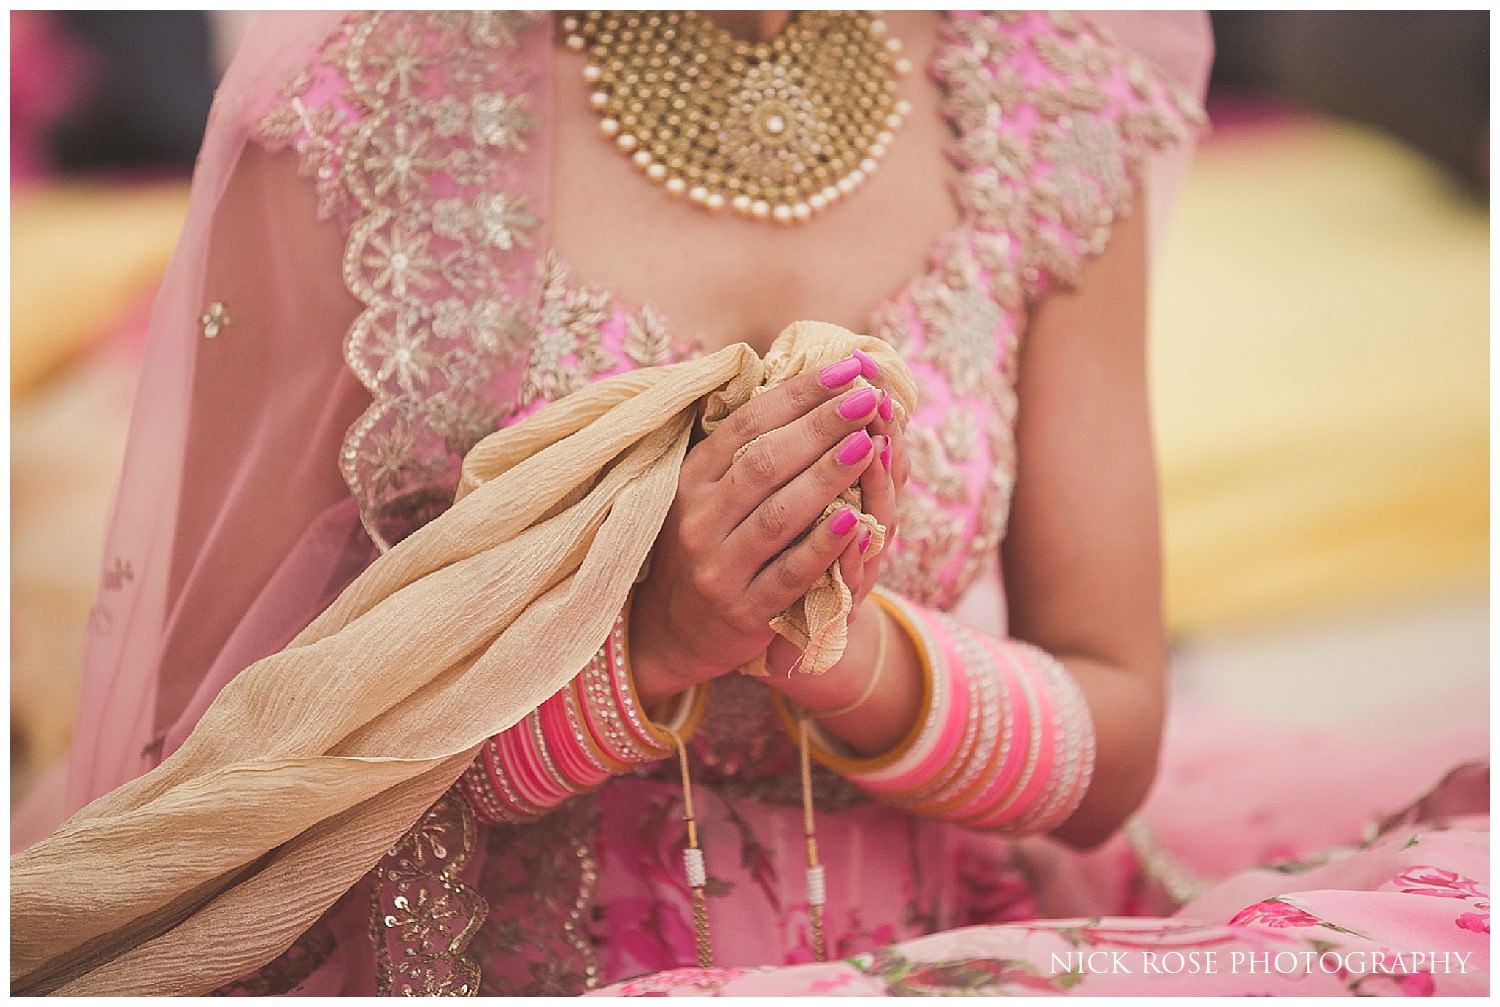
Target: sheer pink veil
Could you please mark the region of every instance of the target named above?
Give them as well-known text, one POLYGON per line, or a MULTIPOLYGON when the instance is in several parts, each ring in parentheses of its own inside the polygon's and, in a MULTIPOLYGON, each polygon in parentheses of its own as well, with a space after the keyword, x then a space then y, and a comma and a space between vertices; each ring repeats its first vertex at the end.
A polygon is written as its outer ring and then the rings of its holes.
MULTIPOLYGON (((386 387, 366 388, 345 357, 352 324, 372 307, 359 301, 346 282, 349 206, 320 220, 313 181, 298 176, 298 158, 290 152, 270 153, 250 136, 253 125, 283 98, 283 87, 308 66, 342 20, 337 12, 263 14, 249 26, 217 93, 194 177, 186 226, 156 302, 107 540, 101 587, 92 614, 63 806, 36 802, 13 833, 13 846, 32 842, 89 801, 151 768, 181 743, 218 691, 239 671, 288 642, 378 555, 377 537, 393 541, 402 534, 372 518, 371 501, 380 495, 450 499, 462 449, 413 423, 404 425, 421 478, 353 494, 341 459, 356 423, 376 433, 406 419, 386 387)), ((527 192, 534 206, 545 206, 545 164, 551 142, 540 115, 527 156, 497 157, 487 185, 503 170, 506 190, 527 192)), ((529 64, 537 103, 549 96, 547 25, 538 21, 506 55, 529 64)), ((513 401, 524 358, 493 363, 483 392, 499 404, 513 401)), ((505 263, 520 279, 511 289, 530 289, 534 248, 516 248, 505 263)))
MULTIPOLYGON (((350 292, 349 275, 360 268, 348 243, 351 207, 320 215, 316 180, 299 177, 294 154, 267 152, 250 131, 342 22, 339 13, 284 13, 259 16, 247 29, 214 102, 184 231, 155 308, 121 479, 108 532, 101 586, 92 616, 63 808, 40 809, 13 831, 13 844, 37 838, 85 803, 148 770, 181 743, 218 691, 240 670, 283 646, 377 556, 381 538, 397 538, 371 517, 372 480, 352 487, 345 457, 352 428, 390 426, 403 401, 421 396, 351 365, 351 326, 373 307, 350 292)), ((523 194, 545 219, 550 152, 550 24, 541 18, 504 51, 527 66, 529 113, 535 121, 522 153, 496 158, 491 176, 437 195, 469 198, 497 190, 523 194)), ((1206 15, 1176 13, 1137 15, 1089 15, 1125 44, 1144 52, 1194 95, 1201 95, 1211 52, 1206 15)), ((397 431, 424 462, 431 493, 447 493, 464 444, 444 443, 434 432, 403 426, 397 431)), ((506 251, 501 275, 519 301, 534 282, 535 258, 546 242, 542 220, 522 246, 506 251)), ((1154 164, 1149 181, 1154 221, 1162 219, 1190 152, 1179 152, 1154 164)), ((497 410, 512 400, 524 359, 517 354, 494 364, 481 392, 497 410)), ((473 292, 442 290, 413 295, 431 305, 440 296, 480 309, 473 292)), ((517 26, 495 25, 476 45, 499 46, 517 26)), ((534 333, 534 315, 510 316, 511 328, 534 333)), ((380 490, 412 497, 413 486, 380 490)), ((441 65, 428 84, 441 87, 441 65)))

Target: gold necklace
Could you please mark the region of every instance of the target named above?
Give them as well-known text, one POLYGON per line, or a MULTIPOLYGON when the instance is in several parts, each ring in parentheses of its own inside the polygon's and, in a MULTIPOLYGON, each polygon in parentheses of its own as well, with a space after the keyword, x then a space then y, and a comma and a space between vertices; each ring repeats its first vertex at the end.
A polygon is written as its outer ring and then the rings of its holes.
POLYGON ((728 207, 751 218, 790 223, 804 221, 855 191, 877 168, 911 106, 898 97, 898 79, 911 69, 883 22, 868 12, 801 11, 773 40, 757 43, 740 40, 694 11, 592 12, 563 19, 567 47, 588 54, 584 75, 602 133, 652 181, 712 212, 728 207))

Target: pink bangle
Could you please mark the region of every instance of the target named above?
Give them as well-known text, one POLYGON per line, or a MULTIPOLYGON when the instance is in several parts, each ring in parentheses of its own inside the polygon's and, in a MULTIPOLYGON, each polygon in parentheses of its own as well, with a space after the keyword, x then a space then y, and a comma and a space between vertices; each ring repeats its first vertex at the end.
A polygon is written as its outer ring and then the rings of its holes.
POLYGON ((955 818, 968 821, 983 817, 994 811, 1019 783, 1027 764, 1028 749, 1036 721, 1032 691, 1027 681, 1005 654, 1006 642, 984 640, 976 642, 1003 694, 1001 704, 1002 730, 992 763, 987 768, 979 787, 969 794, 961 809, 955 809, 955 818))
POLYGON ((1037 799, 1046 783, 1053 761, 1053 748, 1057 733, 1051 702, 1045 691, 1045 684, 1027 661, 1019 660, 1019 647, 1013 640, 1004 650, 1004 660, 1015 672, 1025 696, 1029 726, 1025 735, 1027 743, 1019 780, 999 806, 972 821, 973 825, 989 828, 1002 827, 1017 820, 1037 799))
POLYGON ((628 609, 617 618, 605 646, 605 659, 609 672, 611 687, 622 719, 635 740, 655 758, 665 758, 673 753, 673 742, 653 729, 640 707, 626 664, 625 628, 628 617, 628 609))
POLYGON ((544 702, 539 709, 539 720, 542 731, 542 743, 549 749, 563 774, 576 785, 588 788, 597 787, 610 777, 609 771, 585 745, 581 737, 575 737, 569 727, 567 711, 567 700, 571 690, 564 689, 544 702))
POLYGON ((892 754, 872 760, 854 760, 838 755, 814 724, 818 759, 860 786, 907 810, 985 828, 1014 832, 1048 831, 1067 820, 1081 803, 1092 777, 1097 745, 1083 692, 1060 662, 1043 651, 1017 640, 997 641, 966 629, 945 613, 921 611, 898 600, 876 596, 916 642, 927 684, 919 727, 892 754))
POLYGON ((1065 822, 1080 805, 1092 775, 1095 737, 1086 700, 1076 681, 1056 659, 1041 651, 1034 651, 1033 656, 1043 670, 1058 713, 1055 768, 1049 779, 1049 785, 1032 809, 1021 820, 1021 828, 1038 831, 1050 830, 1065 822))
POLYGON ((480 763, 485 772, 485 779, 502 806, 519 820, 526 820, 540 817, 545 814, 545 809, 529 803, 519 795, 507 773, 502 760, 498 757, 497 746, 497 738, 490 738, 484 746, 480 763))
POLYGON ((525 731, 520 724, 493 738, 495 770, 504 774, 517 797, 543 814, 561 802, 564 796, 554 792, 544 783, 539 767, 534 765, 530 754, 524 750, 525 731))
POLYGON ((493 824, 516 824, 525 820, 512 809, 502 803, 495 788, 489 778, 489 773, 482 753, 465 771, 459 782, 468 798, 470 805, 481 819, 493 824))
POLYGON ((968 713, 968 691, 963 679, 963 670, 951 648, 946 634, 933 621, 921 619, 919 613, 908 611, 906 615, 917 632, 917 644, 938 665, 933 672, 933 701, 916 742, 887 766, 848 774, 853 782, 870 790, 883 793, 898 793, 911 790, 932 778, 956 752, 962 739, 965 719, 968 713))
POLYGON ((1000 667, 986 648, 967 630, 955 627, 966 675, 979 691, 983 711, 981 729, 973 764, 947 793, 943 802, 933 808, 932 812, 958 820, 984 809, 997 792, 1003 793, 1005 770, 1016 729, 1014 708, 1008 700, 1010 690, 1005 686, 1000 667))

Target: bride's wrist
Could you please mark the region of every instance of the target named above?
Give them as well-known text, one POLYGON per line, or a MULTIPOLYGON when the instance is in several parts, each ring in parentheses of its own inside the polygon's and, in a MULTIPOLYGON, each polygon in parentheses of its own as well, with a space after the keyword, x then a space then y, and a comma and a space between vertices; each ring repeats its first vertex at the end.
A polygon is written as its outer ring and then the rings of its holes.
POLYGON ((656 627, 646 619, 639 606, 632 604, 630 614, 630 632, 631 644, 629 657, 632 679, 641 704, 652 714, 671 707, 676 698, 689 689, 711 678, 713 674, 694 674, 691 664, 679 656, 667 653, 656 627))
POLYGON ((836 664, 822 675, 799 674, 794 669, 788 675, 785 668, 776 668, 764 682, 794 705, 819 719, 832 719, 863 706, 878 685, 883 656, 880 652, 881 623, 886 617, 878 605, 866 598, 849 624, 849 639, 844 654, 836 664))

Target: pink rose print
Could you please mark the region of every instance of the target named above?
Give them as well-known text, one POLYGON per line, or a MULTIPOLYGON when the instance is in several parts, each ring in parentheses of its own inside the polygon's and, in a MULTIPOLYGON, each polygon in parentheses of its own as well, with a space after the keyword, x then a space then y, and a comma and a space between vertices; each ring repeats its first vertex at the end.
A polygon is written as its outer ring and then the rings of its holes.
POLYGON ((1401 975, 1396 977, 1396 984, 1402 995, 1417 997, 1429 997, 1434 995, 1435 989, 1435 983, 1430 974, 1422 972, 1401 975))
POLYGON ((1400 888, 1403 893, 1452 898, 1486 897, 1487 893, 1473 880, 1444 869, 1430 866, 1417 866, 1408 869, 1397 876, 1392 883, 1400 888))
POLYGON ((1455 923, 1459 928, 1480 934, 1489 935, 1490 930, 1488 911, 1482 913, 1474 912, 1465 912, 1456 918, 1455 923))
POLYGON ((1319 926, 1322 921, 1299 907, 1277 899, 1271 899, 1254 904, 1240 911, 1229 921, 1229 925, 1236 926, 1251 924, 1258 924, 1274 927, 1296 927, 1319 926))

